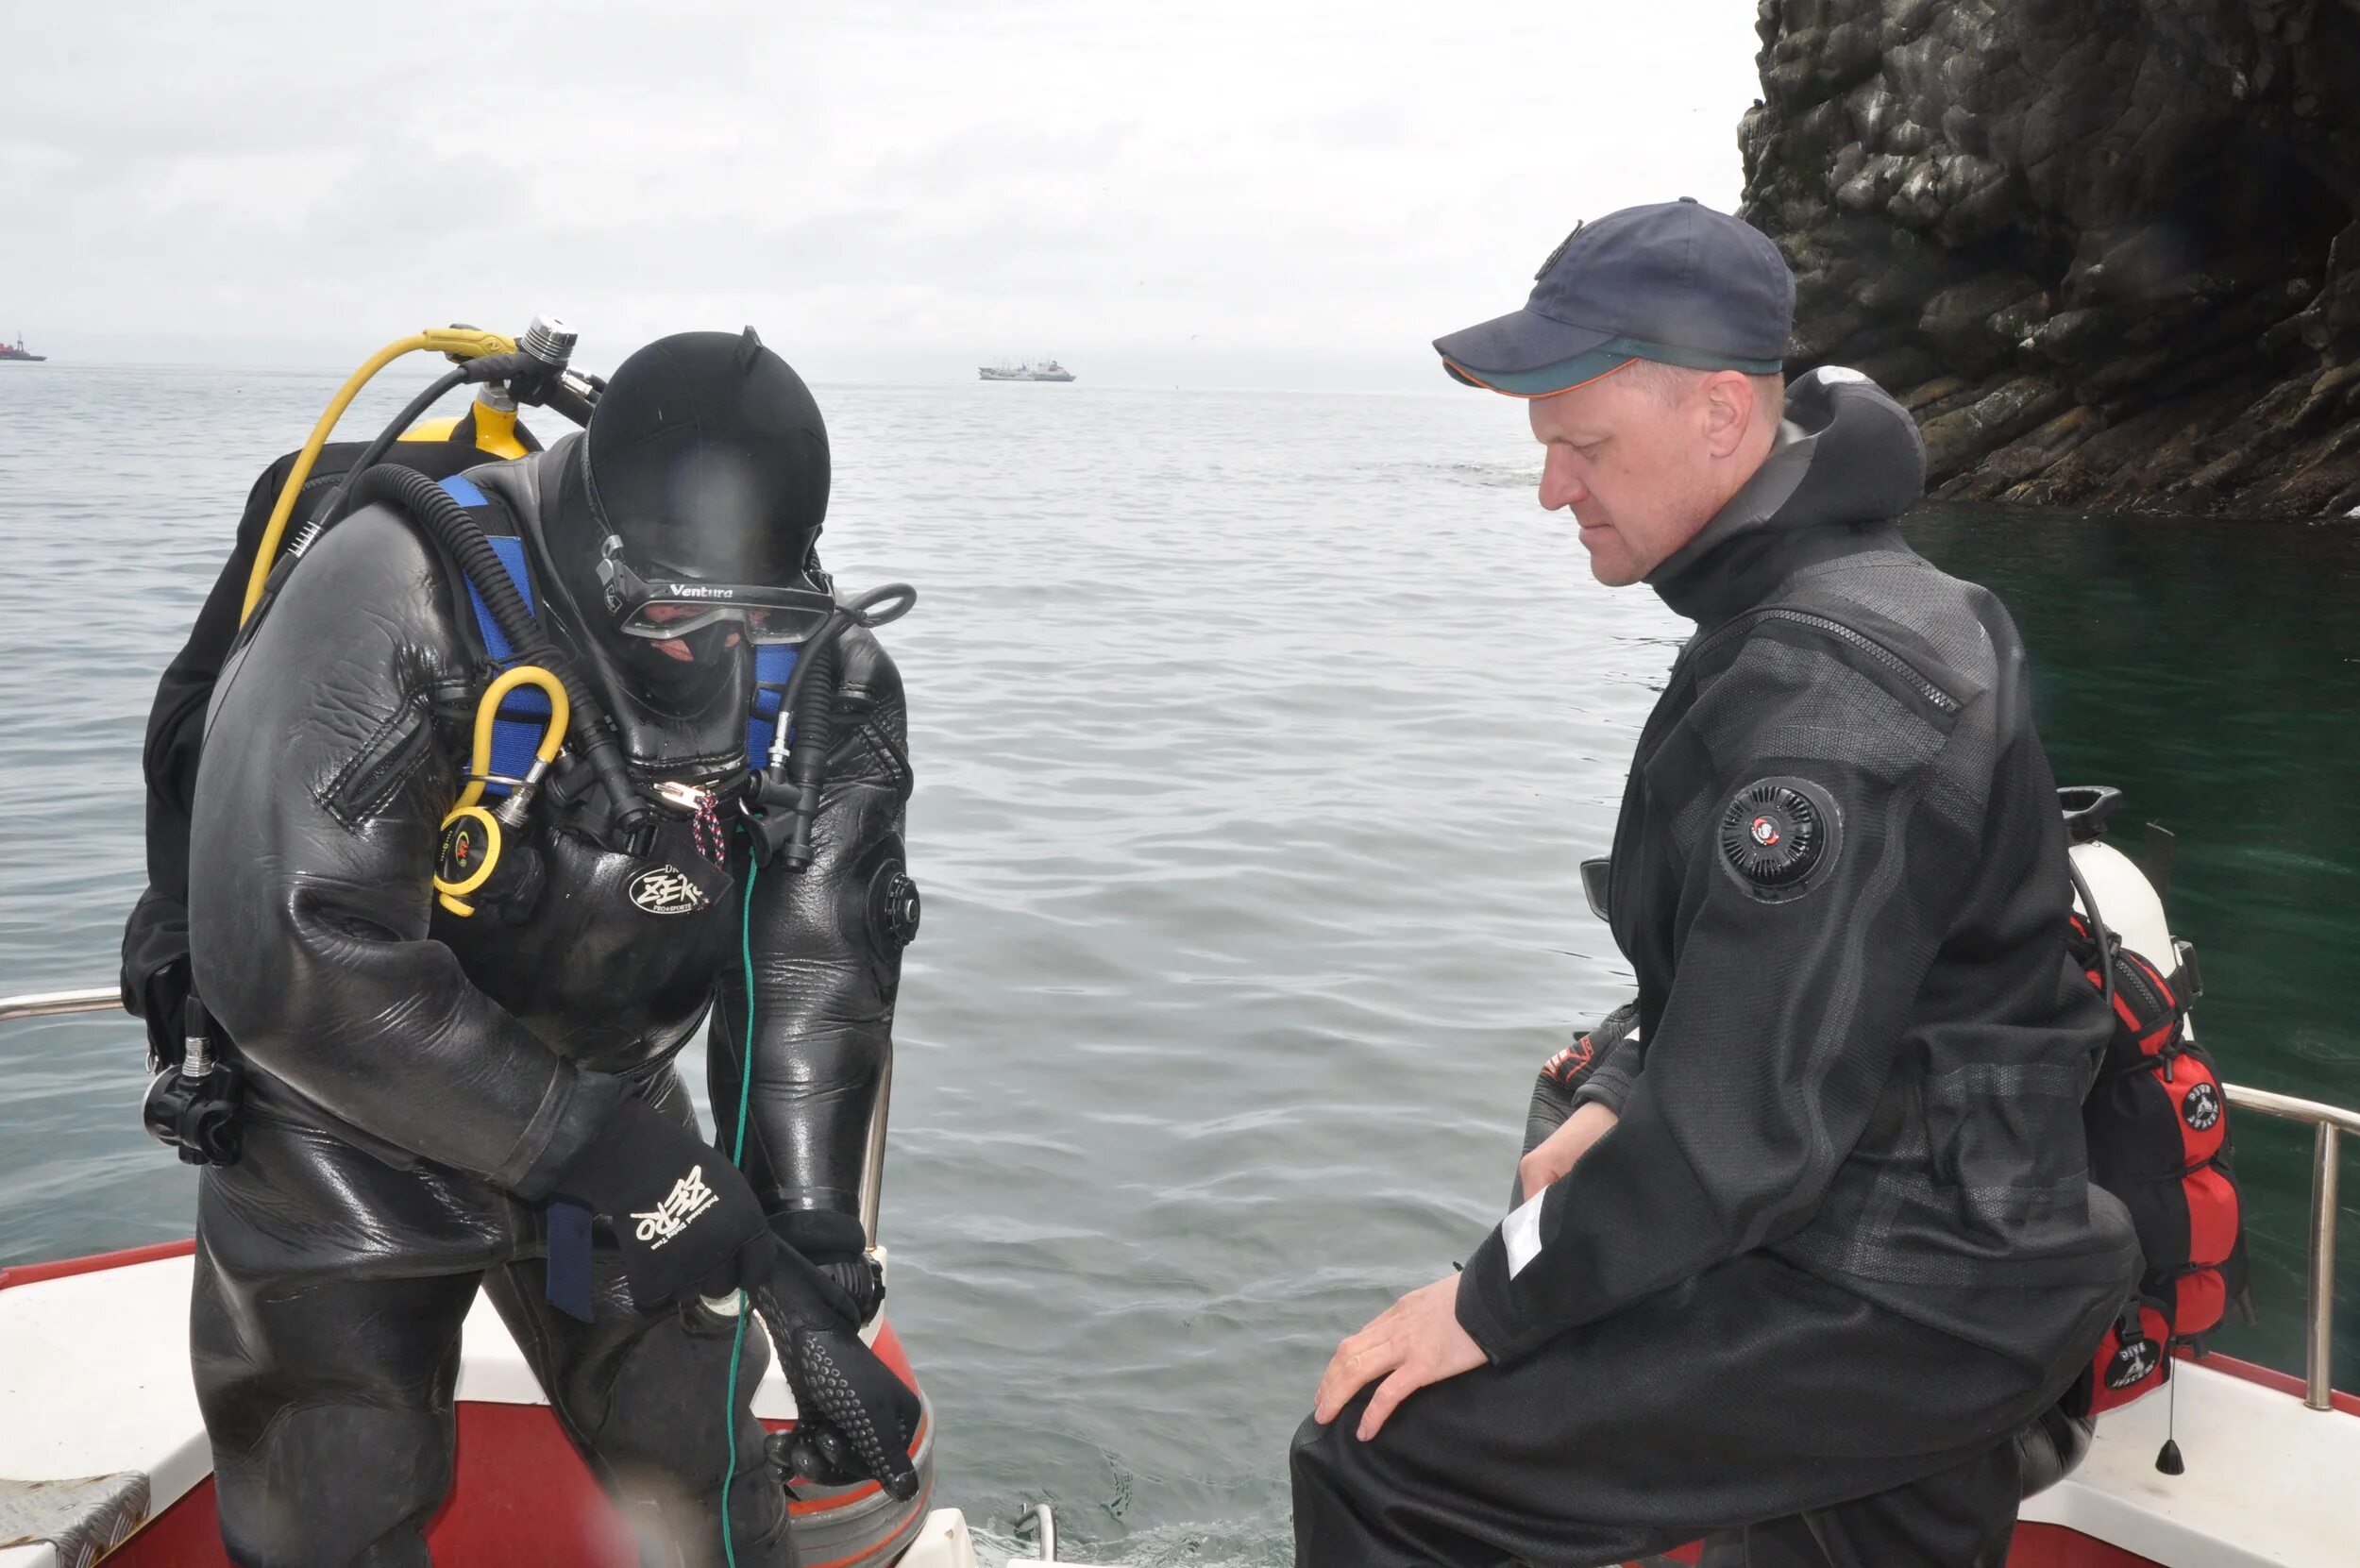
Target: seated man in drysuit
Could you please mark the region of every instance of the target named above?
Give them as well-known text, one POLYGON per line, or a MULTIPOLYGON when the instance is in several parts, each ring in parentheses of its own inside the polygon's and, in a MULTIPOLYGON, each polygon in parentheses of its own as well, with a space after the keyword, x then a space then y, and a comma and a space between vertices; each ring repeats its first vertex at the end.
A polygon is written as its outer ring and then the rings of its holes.
POLYGON ((2108 1030, 2102 1008, 2066 962, 2066 849, 2050 772, 2031 723, 2024 648, 1999 602, 1915 556, 1892 525, 1921 496, 1924 452, 1910 415, 1858 374, 1821 369, 1780 386, 1795 285, 1771 241, 1739 221, 1686 201, 1622 211, 1577 229, 1543 265, 1526 309, 1437 342, 1455 378, 1524 398, 1544 453, 1541 504, 1572 510, 1595 577, 1613 587, 1644 581, 1696 627, 1637 744, 1611 855, 1609 919, 1639 986, 1637 1030, 1594 1067, 1574 1115, 1522 1167, 1526 1197, 1454 1273, 1410 1293, 1338 1348, 1291 1454, 1298 1563, 1338 1568, 1624 1562, 1718 1531, 1716 1557, 1756 1564, 2000 1568, 2020 1496, 2017 1437, 2081 1372, 2139 1268, 2122 1206, 2089 1182, 2080 1106, 2108 1030))
POLYGON ((858 1338, 882 1289, 864 1253, 859 1194, 910 915, 900 835, 911 780, 898 673, 865 629, 796 660, 810 675, 793 710, 809 826, 778 856, 774 821, 741 815, 768 720, 761 651, 839 628, 832 595, 805 570, 831 482, 825 427, 802 380, 751 334, 683 333, 643 348, 617 369, 583 435, 438 487, 388 466, 355 489, 362 504, 278 576, 219 679, 194 795, 189 913, 194 986, 234 1041, 247 1071, 243 1157, 202 1172, 192 1340, 228 1547, 243 1565, 426 1564, 422 1529, 451 1482, 457 1337, 479 1286, 490 1293, 593 1473, 668 1540, 652 1561, 793 1563, 782 1478, 748 1405, 768 1354, 742 1313, 749 1296, 781 1345, 800 1408, 796 1468, 834 1482, 865 1473, 911 1496, 918 1401, 858 1338), (559 675, 572 708, 565 753, 536 789, 501 780, 503 834, 452 808, 483 756, 470 741, 488 678, 512 649, 559 675), (703 1138, 671 1059, 708 1017, 722 1149, 703 1138), (518 537, 530 607, 485 630, 504 604, 487 535, 518 537))

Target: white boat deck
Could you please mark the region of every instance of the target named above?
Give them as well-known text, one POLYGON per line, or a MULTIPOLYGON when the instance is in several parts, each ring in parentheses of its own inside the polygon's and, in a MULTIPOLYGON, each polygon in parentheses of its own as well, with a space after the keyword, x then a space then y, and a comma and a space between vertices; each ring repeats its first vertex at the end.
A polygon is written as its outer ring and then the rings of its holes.
MULTIPOLYGON (((2180 1364, 2177 1431, 2187 1471, 2174 1478, 2153 1469, 2166 1428, 2167 1399, 2161 1391, 2104 1418, 2090 1456, 2070 1478, 2027 1504, 2022 1517, 2065 1526, 2168 1568, 2351 1568, 2360 1561, 2360 1414, 2309 1411, 2298 1397, 2198 1363, 2180 1364)), ((187 1365, 186 1316, 193 1260, 179 1256, 0 1290, 0 1479, 61 1480, 140 1472, 150 1479, 150 1514, 159 1513, 205 1477, 211 1464, 187 1365)), ((467 1319, 459 1399, 521 1405, 546 1402, 514 1343, 486 1300, 467 1319)), ((975 1560, 963 1517, 949 1509, 935 1511, 904 1568, 970 1568, 975 1560)), ((755 1402, 760 1415, 791 1417, 793 1401, 775 1366, 755 1402)), ((0 1547, 0 1568, 56 1568, 48 1545, 0 1547)))
MULTIPOLYGON (((194 1259, 182 1255, 0 1290, 0 1480, 64 1480, 140 1472, 149 1478, 149 1517, 160 1514, 210 1474, 210 1457, 188 1364, 187 1317, 194 1259)), ((480 1296, 464 1326, 458 1400, 482 1403, 546 1404, 529 1366, 487 1298, 480 1296)), ((902 1560, 908 1568, 974 1568, 975 1559, 963 1516, 953 1508, 932 1512, 918 1542, 902 1560)), ((756 1414, 768 1419, 792 1419, 795 1404, 775 1359, 753 1402, 756 1414)), ((57 1554, 48 1544, 0 1546, 0 1568, 58 1568, 57 1554)))
POLYGON ((2360 1562, 2360 1417, 2341 1410, 2311 1411, 2295 1396, 2192 1361, 2174 1367, 2178 1404, 2175 1430, 2186 1469, 2179 1477, 2159 1473, 2154 1460, 2166 1436, 2169 1392, 2163 1390, 2102 1417, 2089 1456, 2067 1479, 2026 1503, 2020 1518, 2061 1525, 2171 1568, 2352 1568, 2360 1562))

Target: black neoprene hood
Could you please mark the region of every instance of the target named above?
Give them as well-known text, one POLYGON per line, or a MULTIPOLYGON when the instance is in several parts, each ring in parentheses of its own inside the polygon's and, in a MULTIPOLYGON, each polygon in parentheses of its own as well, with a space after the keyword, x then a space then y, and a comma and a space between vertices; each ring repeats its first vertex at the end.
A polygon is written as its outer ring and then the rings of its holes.
POLYGON ((709 582, 783 586, 802 584, 811 548, 824 522, 831 483, 830 449, 822 415, 802 379, 748 328, 742 333, 687 332, 661 339, 633 353, 615 373, 599 400, 585 439, 591 521, 602 537, 585 542, 594 560, 607 533, 620 538, 622 556, 643 574, 709 582))

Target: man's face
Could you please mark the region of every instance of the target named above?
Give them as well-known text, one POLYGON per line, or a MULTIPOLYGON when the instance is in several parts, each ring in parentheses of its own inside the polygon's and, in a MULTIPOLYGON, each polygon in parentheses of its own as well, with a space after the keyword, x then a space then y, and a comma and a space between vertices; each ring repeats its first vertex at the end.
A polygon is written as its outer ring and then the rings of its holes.
MULTIPOLYGON (((661 603, 648 605, 642 613, 648 620, 660 623, 674 620, 686 620, 701 613, 697 607, 661 603)), ((694 662, 697 654, 683 638, 649 639, 651 649, 683 664, 694 662)), ((732 628, 720 644, 723 649, 735 648, 741 639, 737 631, 732 628)))
POLYGON ((1699 388, 1692 387, 1668 399, 1632 375, 1616 373, 1562 393, 1527 401, 1531 429, 1546 452, 1538 500, 1546 510, 1571 509, 1596 579, 1610 587, 1636 583, 1688 542, 1712 514, 1708 480, 1714 422, 1699 388))

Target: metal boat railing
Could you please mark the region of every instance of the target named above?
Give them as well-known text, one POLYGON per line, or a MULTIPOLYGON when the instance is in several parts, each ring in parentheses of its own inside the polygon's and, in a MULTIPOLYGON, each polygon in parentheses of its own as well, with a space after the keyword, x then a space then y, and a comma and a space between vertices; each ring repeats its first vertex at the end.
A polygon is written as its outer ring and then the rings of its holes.
MULTIPOLYGON (((2230 1084, 2224 1086, 2230 1104, 2243 1111, 2310 1125, 2315 1133, 2308 1232, 2304 1404, 2315 1411, 2332 1408, 2332 1365, 2335 1250, 2342 1133, 2360 1137, 2360 1112, 2263 1089, 2230 1084)), ((113 1010, 122 1006, 120 990, 110 987, 0 996, 0 1023, 46 1017, 113 1010)), ((871 1127, 870 1163, 875 1164, 881 1152, 881 1127, 871 1127)), ((864 1215, 874 1237, 874 1211, 864 1215)))
POLYGON ((2346 1131, 2360 1137, 2360 1113, 2270 1091, 2229 1084, 2224 1086, 2230 1104, 2242 1110, 2313 1126, 2315 1132, 2308 1234, 2308 1270, 2304 1405, 2315 1410, 2330 1410, 2333 1402, 2332 1367, 2335 1248, 2339 1180, 2340 1135, 2346 1131))
POLYGON ((43 1017, 113 1010, 122 1008, 121 992, 116 986, 101 988, 0 996, 0 1023, 43 1017))

